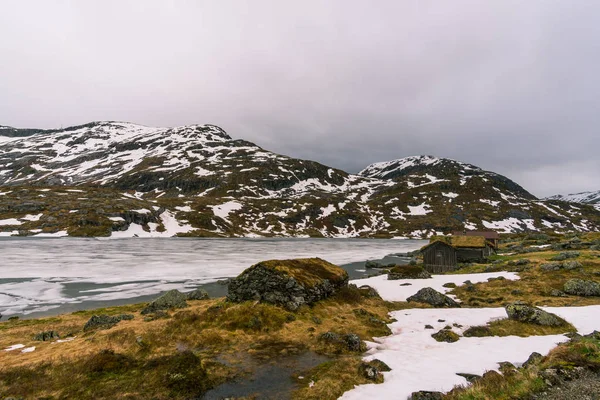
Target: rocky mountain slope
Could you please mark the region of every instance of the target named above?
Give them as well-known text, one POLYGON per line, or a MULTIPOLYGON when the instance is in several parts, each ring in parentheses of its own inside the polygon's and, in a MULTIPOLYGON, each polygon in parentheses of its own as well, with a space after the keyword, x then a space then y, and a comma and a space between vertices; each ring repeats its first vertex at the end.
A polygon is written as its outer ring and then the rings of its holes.
POLYGON ((600 212, 589 205, 576 205, 558 200, 539 200, 510 179, 466 163, 429 156, 410 157, 371 165, 355 175, 311 161, 275 154, 247 141, 233 139, 220 128, 212 125, 197 125, 172 128, 153 128, 121 122, 96 122, 58 130, 18 129, 0 126, 0 235, 145 236, 242 236, 419 237, 465 229, 495 229, 501 232, 535 231, 596 230, 600 227, 600 212))
POLYGON ((598 191, 592 191, 563 195, 556 195, 548 197, 547 200, 559 200, 569 202, 588 204, 595 204, 600 205, 600 190, 598 191))

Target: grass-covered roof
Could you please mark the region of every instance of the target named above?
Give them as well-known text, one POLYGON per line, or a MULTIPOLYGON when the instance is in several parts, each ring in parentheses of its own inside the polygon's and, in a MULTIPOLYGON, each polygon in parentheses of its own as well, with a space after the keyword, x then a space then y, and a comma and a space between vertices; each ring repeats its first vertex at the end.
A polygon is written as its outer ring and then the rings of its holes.
POLYGON ((487 242, 484 236, 463 236, 465 235, 456 236, 452 236, 432 236, 430 240, 430 244, 426 247, 436 242, 442 242, 447 244, 455 248, 482 248, 486 246, 487 242))

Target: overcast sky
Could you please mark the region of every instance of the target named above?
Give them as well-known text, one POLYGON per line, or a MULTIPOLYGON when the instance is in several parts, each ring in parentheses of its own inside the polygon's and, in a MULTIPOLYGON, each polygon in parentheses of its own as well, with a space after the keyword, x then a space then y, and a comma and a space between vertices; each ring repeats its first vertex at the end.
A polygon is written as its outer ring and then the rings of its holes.
POLYGON ((267 149, 296 157, 312 159, 355 173, 370 163, 421 154, 457 159, 506 175, 538 196, 600 189, 600 22, 600 2, 584 0, 355 1, 224 1, 84 1, 0 1, 0 124, 18 127, 56 128, 99 120, 129 121, 152 126, 174 126, 206 122, 221 126, 233 137, 252 141, 267 149))

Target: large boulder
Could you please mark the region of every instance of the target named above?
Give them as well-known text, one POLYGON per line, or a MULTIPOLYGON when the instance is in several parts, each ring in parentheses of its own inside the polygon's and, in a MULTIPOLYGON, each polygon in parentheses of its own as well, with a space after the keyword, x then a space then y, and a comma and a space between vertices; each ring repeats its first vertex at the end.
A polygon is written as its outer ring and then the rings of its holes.
POLYGON ((516 302, 508 305, 505 308, 509 319, 521 322, 535 324, 545 326, 561 326, 567 324, 564 320, 554 314, 545 311, 539 308, 516 302))
POLYGON ((415 294, 407 298, 407 302, 417 302, 429 304, 433 306, 438 308, 443 307, 456 308, 461 306, 458 303, 449 297, 429 287, 420 290, 415 294))
POLYGON ((388 274, 388 280, 413 279, 426 279, 431 278, 431 274, 425 270, 421 267, 412 265, 399 265, 392 268, 388 274))
POLYGON ((348 285, 348 273, 343 269, 320 258, 312 258, 308 259, 278 260, 263 261, 252 266, 230 282, 228 288, 228 301, 239 302, 250 300, 255 300, 283 306, 289 310, 293 311, 305 304, 312 304, 330 296, 340 289, 348 285))
POLYGON ((174 289, 167 292, 150 303, 141 311, 141 314, 149 314, 171 309, 178 308, 184 308, 188 306, 186 300, 188 299, 188 295, 182 293, 174 289))
POLYGON ((199 288, 198 288, 194 290, 194 291, 186 293, 187 300, 206 300, 210 298, 210 297, 207 291, 203 289, 199 288))
POLYGON ((571 279, 566 282, 563 289, 565 293, 572 295, 583 296, 600 296, 600 285, 596 282, 587 280, 575 279, 571 279))

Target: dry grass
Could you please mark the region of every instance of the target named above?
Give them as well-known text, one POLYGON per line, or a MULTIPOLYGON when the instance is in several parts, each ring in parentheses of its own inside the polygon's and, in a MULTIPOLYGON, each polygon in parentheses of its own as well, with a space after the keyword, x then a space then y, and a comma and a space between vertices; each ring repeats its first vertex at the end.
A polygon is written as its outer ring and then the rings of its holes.
POLYGON ((502 319, 493 321, 482 327, 472 327, 471 330, 477 332, 471 336, 479 337, 488 336, 498 336, 502 337, 507 336, 517 336, 521 337, 562 334, 570 332, 575 332, 576 330, 570 323, 566 322, 561 326, 541 326, 541 325, 525 323, 508 319, 502 319))
POLYGON ((358 360, 361 356, 344 349, 326 347, 318 338, 323 332, 332 331, 342 334, 355 333, 365 340, 389 334, 386 323, 390 304, 378 299, 361 297, 356 289, 350 289, 331 299, 317 303, 313 308, 305 306, 293 314, 277 306, 252 302, 236 304, 217 299, 190 302, 190 307, 170 313, 170 317, 146 322, 139 312, 143 305, 116 307, 102 310, 110 314, 133 313, 135 319, 121 322, 112 329, 83 332, 83 325, 95 311, 79 312, 46 319, 15 321, 0 323, 0 349, 19 343, 37 348, 34 352, 23 354, 18 351, 6 352, 0 351, 0 393, 15 396, 48 396, 84 399, 89 398, 185 398, 184 393, 190 378, 177 369, 173 360, 183 353, 190 353, 199 359, 199 366, 191 369, 207 382, 202 390, 248 370, 246 365, 239 364, 242 355, 263 361, 307 351, 326 353, 340 359, 335 369, 325 369, 319 373, 320 379, 337 380, 338 368, 348 368, 346 381, 351 385, 362 382, 359 374, 355 367, 343 367, 347 360, 358 360), (56 329, 62 336, 69 332, 76 336, 73 341, 64 343, 35 342, 31 339, 36 332, 56 329), (223 365, 224 359, 232 362, 230 366, 223 365))

